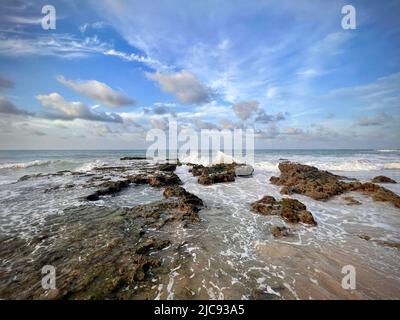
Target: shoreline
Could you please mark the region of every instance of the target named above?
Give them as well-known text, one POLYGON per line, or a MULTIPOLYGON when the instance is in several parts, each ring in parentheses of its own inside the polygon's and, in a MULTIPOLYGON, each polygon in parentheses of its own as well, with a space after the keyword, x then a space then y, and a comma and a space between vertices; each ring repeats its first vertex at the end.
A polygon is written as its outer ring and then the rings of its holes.
MULTIPOLYGON (((396 212, 400 210, 389 203, 375 202, 371 197, 352 189, 342 195, 332 194, 333 198, 325 201, 314 200, 306 195, 291 191, 290 195, 279 195, 280 188, 256 172, 246 177, 235 177, 236 165, 223 165, 211 167, 180 165, 157 165, 146 160, 127 160, 125 167, 115 166, 95 167, 88 173, 65 171, 52 174, 25 176, 17 184, 70 177, 71 183, 45 189, 46 197, 77 188, 84 191, 76 205, 68 205, 62 214, 49 215, 30 240, 2 235, 1 261, 6 261, 9 274, 0 279, 0 298, 59 299, 95 299, 100 298, 123 299, 193 299, 204 298, 231 299, 308 299, 307 295, 317 298, 344 298, 359 299, 400 296, 395 284, 400 282, 400 273, 391 281, 373 265, 369 266, 351 256, 351 245, 367 256, 385 252, 388 267, 397 268, 394 258, 398 253, 400 241, 395 239, 381 240, 377 233, 347 235, 337 230, 337 243, 329 239, 329 252, 321 252, 319 240, 331 235, 330 225, 320 213, 325 204, 347 210, 358 206, 349 206, 342 198, 351 197, 363 207, 372 205, 396 212), (338 280, 340 276, 339 262, 330 262, 329 256, 355 264, 364 283, 370 274, 375 280, 368 281, 377 286, 378 293, 371 293, 368 286, 353 292, 343 291, 338 280), (61 274, 58 291, 45 294, 36 284, 40 279, 40 272, 33 276, 41 264, 58 264, 61 274), (273 196, 276 200, 292 198, 289 207, 272 202, 273 212, 263 209, 260 215, 250 205, 261 199, 260 195, 273 196), (139 193, 137 205, 118 205, 117 198, 135 197, 135 189, 156 199, 141 205, 139 193), (253 189, 249 195, 240 194, 238 203, 232 202, 236 193, 254 182, 254 178, 272 192, 253 189), (317 220, 314 228, 300 222, 306 209, 317 220), (293 258, 308 276, 298 276, 293 258), (217 198, 233 196, 222 207, 217 198), (208 285, 204 284, 204 272, 209 272, 208 285), (23 262, 27 259, 31 262, 27 272, 23 262), (241 244, 241 237, 251 240, 248 244, 241 244), (238 236, 241 248, 233 248, 238 236), (309 269, 311 263, 322 266, 309 269), (347 250, 340 249, 344 242, 347 250), (91 269, 90 276, 83 274, 91 269), (241 268, 248 271, 241 275, 241 268), (137 225, 142 227, 132 232, 137 225), (16 249, 24 253, 15 254, 16 249), (255 270, 251 276, 248 270, 255 270), (332 274, 333 264, 336 268, 332 274)), ((329 183, 343 186, 341 177, 317 170, 312 177, 330 190, 329 183)), ((281 169, 280 185, 286 183, 281 169)), ((300 173, 307 172, 308 166, 301 167, 300 173)), ((386 183, 376 190, 386 190, 386 183)))

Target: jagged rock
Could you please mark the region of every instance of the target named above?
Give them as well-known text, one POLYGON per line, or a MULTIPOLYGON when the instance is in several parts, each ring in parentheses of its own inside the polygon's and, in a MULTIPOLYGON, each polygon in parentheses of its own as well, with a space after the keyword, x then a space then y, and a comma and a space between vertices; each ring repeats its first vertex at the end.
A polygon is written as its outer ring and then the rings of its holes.
POLYGON ((283 162, 278 165, 281 172, 280 177, 271 177, 270 181, 274 184, 284 186, 281 191, 282 194, 290 194, 297 193, 306 195, 317 200, 326 200, 333 196, 343 193, 346 190, 343 184, 339 179, 344 178, 325 171, 321 171, 314 167, 295 163, 283 162))
POLYGON ((255 211, 265 215, 276 215, 280 213, 279 211, 280 207, 279 203, 276 201, 274 197, 270 196, 264 196, 263 198, 251 204, 251 208, 255 211))
POLYGON ((196 165, 192 165, 192 168, 188 170, 194 175, 198 177, 198 184, 209 185, 216 183, 232 182, 235 181, 235 175, 236 177, 235 171, 236 169, 243 166, 242 164, 232 163, 230 164, 217 164, 210 166, 196 165))
POLYGON ((192 204, 196 206, 203 206, 203 202, 200 198, 193 194, 187 191, 182 187, 176 186, 178 187, 168 187, 164 190, 163 194, 165 198, 174 197, 176 197, 180 199, 185 202, 192 204))
POLYGON ((121 191, 123 189, 128 187, 131 181, 127 180, 121 180, 117 181, 106 181, 99 186, 103 188, 101 189, 100 189, 91 194, 86 197, 86 200, 90 201, 94 201, 98 200, 100 196, 108 195, 117 193, 121 191))
POLYGON ((20 239, 14 236, 0 236, 0 260, 4 262, 4 267, 0 275, 0 295, 2 299, 153 299, 157 296, 159 283, 163 283, 162 276, 168 276, 168 271, 177 266, 166 257, 175 256, 180 264, 185 263, 186 255, 177 248, 184 239, 177 239, 170 234, 179 227, 198 220, 198 215, 188 211, 183 211, 177 198, 166 200, 130 208, 106 207, 87 205, 65 209, 63 214, 48 216, 42 227, 32 239, 20 239), (40 284, 42 276, 40 270, 46 264, 57 266, 57 290, 46 295, 40 284), (154 233, 155 229, 166 229, 161 233, 154 233), (153 238, 143 238, 147 234, 152 234, 153 238), (170 238, 166 239, 157 238, 162 235, 170 238))
POLYGON ((235 181, 235 172, 231 172, 227 171, 229 172, 214 173, 210 174, 202 174, 198 179, 198 183, 201 184, 205 185, 209 185, 217 183, 231 182, 235 181))
POLYGON ((251 166, 249 165, 245 165, 243 166, 238 166, 235 170, 236 177, 237 176, 251 176, 253 174, 254 170, 255 169, 251 166))
POLYGON ((350 196, 346 196, 348 197, 344 197, 344 199, 347 203, 345 204, 350 205, 359 205, 362 203, 350 196))
POLYGON ((285 227, 274 226, 272 229, 272 233, 275 238, 277 238, 286 237, 290 235, 289 229, 285 227))
POLYGON ((357 181, 351 182, 341 181, 349 178, 338 176, 326 171, 319 170, 315 167, 289 162, 284 162, 279 164, 279 168, 281 172, 280 177, 271 177, 270 180, 272 184, 283 186, 281 190, 281 194, 292 194, 296 193, 305 195, 317 200, 327 200, 334 196, 350 191, 357 191, 371 196, 376 201, 385 201, 393 203, 395 206, 400 208, 400 196, 391 191, 373 183, 362 183, 357 181))
POLYGON ((384 176, 380 175, 382 176, 377 176, 372 179, 372 182, 375 183, 391 183, 395 184, 398 183, 394 180, 388 177, 384 176))
POLYGON ((367 182, 355 187, 356 188, 351 190, 354 191, 358 191, 364 193, 362 194, 370 195, 374 201, 386 202, 390 202, 394 204, 396 207, 400 208, 400 196, 393 192, 385 188, 375 184, 367 182))
POLYGON ((299 201, 295 199, 286 198, 282 198, 281 201, 276 201, 274 197, 270 196, 266 196, 250 205, 253 211, 260 213, 264 215, 280 215, 282 218, 291 223, 299 223, 299 222, 311 225, 317 225, 311 213, 307 210, 306 206, 299 201))
POLYGON ((182 184, 182 182, 178 176, 174 173, 152 173, 150 174, 138 174, 133 176, 129 176, 128 178, 130 182, 137 184, 149 184, 150 186, 157 187, 167 186, 174 185, 178 185, 182 184))

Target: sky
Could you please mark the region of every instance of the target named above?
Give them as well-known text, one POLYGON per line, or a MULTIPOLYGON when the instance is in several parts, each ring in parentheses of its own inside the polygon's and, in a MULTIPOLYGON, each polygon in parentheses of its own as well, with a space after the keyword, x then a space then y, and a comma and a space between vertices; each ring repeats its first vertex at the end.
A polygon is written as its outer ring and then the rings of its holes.
POLYGON ((146 134, 153 128, 167 130, 169 120, 176 120, 180 130, 253 128, 255 132, 255 148, 289 149, 336 148, 384 149, 400 148, 400 1, 339 1, 333 0, 265 1, 206 0, 198 1, 172 0, 166 1, 110 0, 66 1, 2 0, 0 4, 0 149, 140 149, 146 147, 146 134), (342 7, 349 4, 356 9, 356 29, 342 29, 342 7), (42 8, 50 4, 56 9, 56 29, 42 29, 42 8))

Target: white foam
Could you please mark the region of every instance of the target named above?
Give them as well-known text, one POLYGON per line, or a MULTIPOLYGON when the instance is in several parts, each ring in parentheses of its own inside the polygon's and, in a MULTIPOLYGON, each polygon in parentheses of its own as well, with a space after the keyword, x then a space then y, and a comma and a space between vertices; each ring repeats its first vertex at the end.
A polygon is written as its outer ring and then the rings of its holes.
POLYGON ((87 172, 92 170, 97 167, 101 167, 101 166, 106 164, 105 162, 98 160, 94 160, 96 161, 89 162, 82 165, 76 169, 76 171, 83 172, 87 172))
POLYGON ((214 157, 210 159, 211 158, 207 155, 200 155, 196 152, 191 153, 190 155, 179 160, 182 162, 185 163, 199 164, 207 166, 207 165, 214 164, 230 164, 234 162, 241 162, 236 160, 235 159, 235 158, 220 151, 217 151, 215 156, 214 157))
POLYGON ((33 161, 17 163, 6 163, 0 164, 0 169, 22 169, 37 166, 46 166, 52 163, 52 161, 48 160, 35 160, 33 161))

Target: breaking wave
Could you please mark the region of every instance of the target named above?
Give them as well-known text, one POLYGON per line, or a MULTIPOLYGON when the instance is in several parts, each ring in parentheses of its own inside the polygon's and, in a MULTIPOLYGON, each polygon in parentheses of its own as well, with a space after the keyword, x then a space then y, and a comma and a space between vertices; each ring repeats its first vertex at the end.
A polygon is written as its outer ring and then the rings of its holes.
POLYGON ((32 161, 19 163, 6 163, 0 164, 0 169, 22 169, 31 167, 42 166, 46 166, 51 164, 53 162, 49 160, 36 160, 32 161))
MULTIPOLYGON (((345 161, 336 159, 338 160, 332 161, 300 161, 295 161, 304 164, 314 166, 321 170, 336 171, 367 171, 390 170, 396 170, 400 169, 400 162, 394 162, 382 163, 365 160, 349 160, 345 161)), ((263 161, 256 164, 256 167, 263 170, 274 172, 279 171, 278 164, 279 166, 279 162, 269 161, 263 161)))

